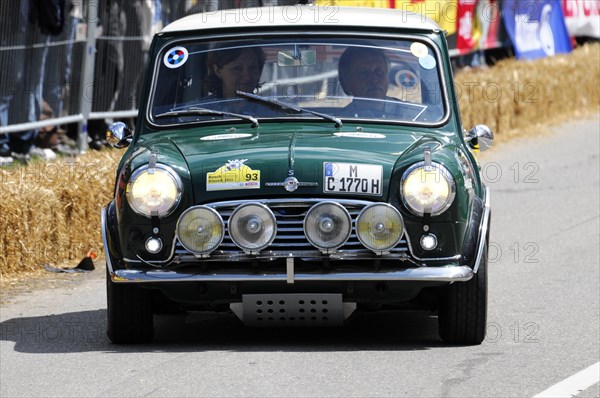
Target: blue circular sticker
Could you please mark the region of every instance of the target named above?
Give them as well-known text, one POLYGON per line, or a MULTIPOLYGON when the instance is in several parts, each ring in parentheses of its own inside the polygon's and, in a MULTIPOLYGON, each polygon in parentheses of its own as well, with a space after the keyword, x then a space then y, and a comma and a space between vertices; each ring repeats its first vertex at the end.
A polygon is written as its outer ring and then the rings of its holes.
POLYGON ((430 55, 427 55, 420 58, 419 59, 419 63, 424 69, 428 69, 429 70, 435 68, 436 64, 436 61, 434 57, 430 55))
POLYGON ((171 69, 177 68, 183 65, 187 61, 188 57, 188 51, 183 47, 179 46, 173 48, 166 53, 164 57, 164 62, 165 66, 171 69))

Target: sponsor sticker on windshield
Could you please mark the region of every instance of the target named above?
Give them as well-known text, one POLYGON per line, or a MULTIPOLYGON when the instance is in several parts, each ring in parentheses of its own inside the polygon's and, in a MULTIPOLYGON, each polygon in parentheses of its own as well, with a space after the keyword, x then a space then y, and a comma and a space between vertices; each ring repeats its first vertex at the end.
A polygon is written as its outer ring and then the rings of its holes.
POLYGON ((344 194, 382 195, 382 179, 383 167, 380 165, 324 162, 324 180, 323 182, 324 192, 332 192, 344 194))
POLYGON ((411 44, 410 49, 411 53, 415 56, 419 58, 423 57, 427 55, 428 55, 428 50, 427 46, 422 43, 418 42, 415 42, 411 44))
POLYGON ((171 49, 166 53, 163 60, 166 67, 172 69, 178 68, 184 65, 188 58, 189 54, 187 49, 183 47, 179 46, 171 49))
POLYGON ((229 160, 226 164, 215 171, 207 173, 206 182, 207 191, 231 190, 246 189, 260 189, 260 170, 254 170, 244 163, 249 159, 237 159, 233 160, 229 160))
POLYGON ((426 55, 426 56, 419 58, 419 64, 425 69, 430 70, 436 67, 436 61, 434 57, 430 55, 426 55))

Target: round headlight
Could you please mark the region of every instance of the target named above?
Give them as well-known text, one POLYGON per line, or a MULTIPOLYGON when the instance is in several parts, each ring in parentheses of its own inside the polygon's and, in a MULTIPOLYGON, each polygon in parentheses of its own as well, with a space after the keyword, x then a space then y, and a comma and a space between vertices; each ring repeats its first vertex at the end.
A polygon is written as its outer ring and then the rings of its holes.
POLYGON ((258 203, 250 203, 239 206, 235 209, 228 221, 228 232, 233 242, 244 251, 257 252, 269 246, 274 240, 277 230, 276 220, 274 215, 268 207, 258 203))
POLYGON ((403 175, 401 185, 401 197, 404 204, 415 215, 422 216, 426 213, 436 216, 442 213, 449 208, 453 201, 455 196, 455 183, 451 174, 445 167, 440 164, 433 162, 431 166, 426 167, 424 162, 419 162, 410 167, 403 175))
POLYGON ((349 212, 341 205, 334 202, 324 202, 315 205, 309 209, 304 221, 304 229, 306 237, 312 245, 323 251, 332 251, 342 246, 348 239, 351 232, 352 222, 349 212))
POLYGON ((373 251, 380 253, 388 250, 396 246, 400 240, 404 229, 402 217, 396 208, 386 203, 376 203, 368 206, 362 210, 356 220, 356 231, 358 239, 364 246, 373 251))
POLYGON ((222 218, 214 209, 203 206, 198 206, 186 210, 180 217, 177 224, 177 236, 184 248, 194 253, 201 254, 206 254, 216 249, 222 242, 224 235, 224 224, 222 218))
POLYGON ((137 213, 149 217, 154 215, 161 217, 168 215, 176 206, 180 201, 182 190, 182 183, 177 173, 168 166, 158 164, 152 168, 144 166, 136 170, 132 175, 127 187, 126 192, 127 200, 132 209, 137 213))

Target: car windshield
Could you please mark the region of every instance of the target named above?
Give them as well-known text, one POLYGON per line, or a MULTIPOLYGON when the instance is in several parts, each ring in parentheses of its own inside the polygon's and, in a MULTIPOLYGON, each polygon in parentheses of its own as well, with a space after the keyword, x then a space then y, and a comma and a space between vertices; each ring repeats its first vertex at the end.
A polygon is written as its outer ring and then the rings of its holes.
POLYGON ((153 91, 147 115, 154 125, 165 126, 206 123, 225 120, 256 124, 262 120, 277 119, 310 119, 338 125, 355 120, 369 120, 421 124, 439 123, 445 117, 445 98, 440 59, 429 42, 421 39, 407 40, 359 39, 333 39, 327 36, 320 38, 311 36, 311 39, 285 38, 264 40, 178 41, 164 46, 158 55, 154 75, 153 91))

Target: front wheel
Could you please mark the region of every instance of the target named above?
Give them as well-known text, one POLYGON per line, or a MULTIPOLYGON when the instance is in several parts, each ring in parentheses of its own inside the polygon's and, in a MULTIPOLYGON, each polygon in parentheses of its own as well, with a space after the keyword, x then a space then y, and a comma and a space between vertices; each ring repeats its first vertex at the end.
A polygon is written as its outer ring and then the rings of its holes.
POLYGON ((113 343, 120 344, 146 343, 151 341, 154 333, 153 324, 152 295, 150 291, 135 285, 127 284, 120 284, 112 282, 107 268, 107 278, 106 282, 107 286, 107 335, 113 343))
POLYGON ((445 343, 459 345, 478 345, 484 340, 486 331, 487 315, 487 245, 486 244, 477 273, 468 282, 456 282, 442 289, 439 296, 440 300, 439 305, 438 317, 439 335, 445 343))

